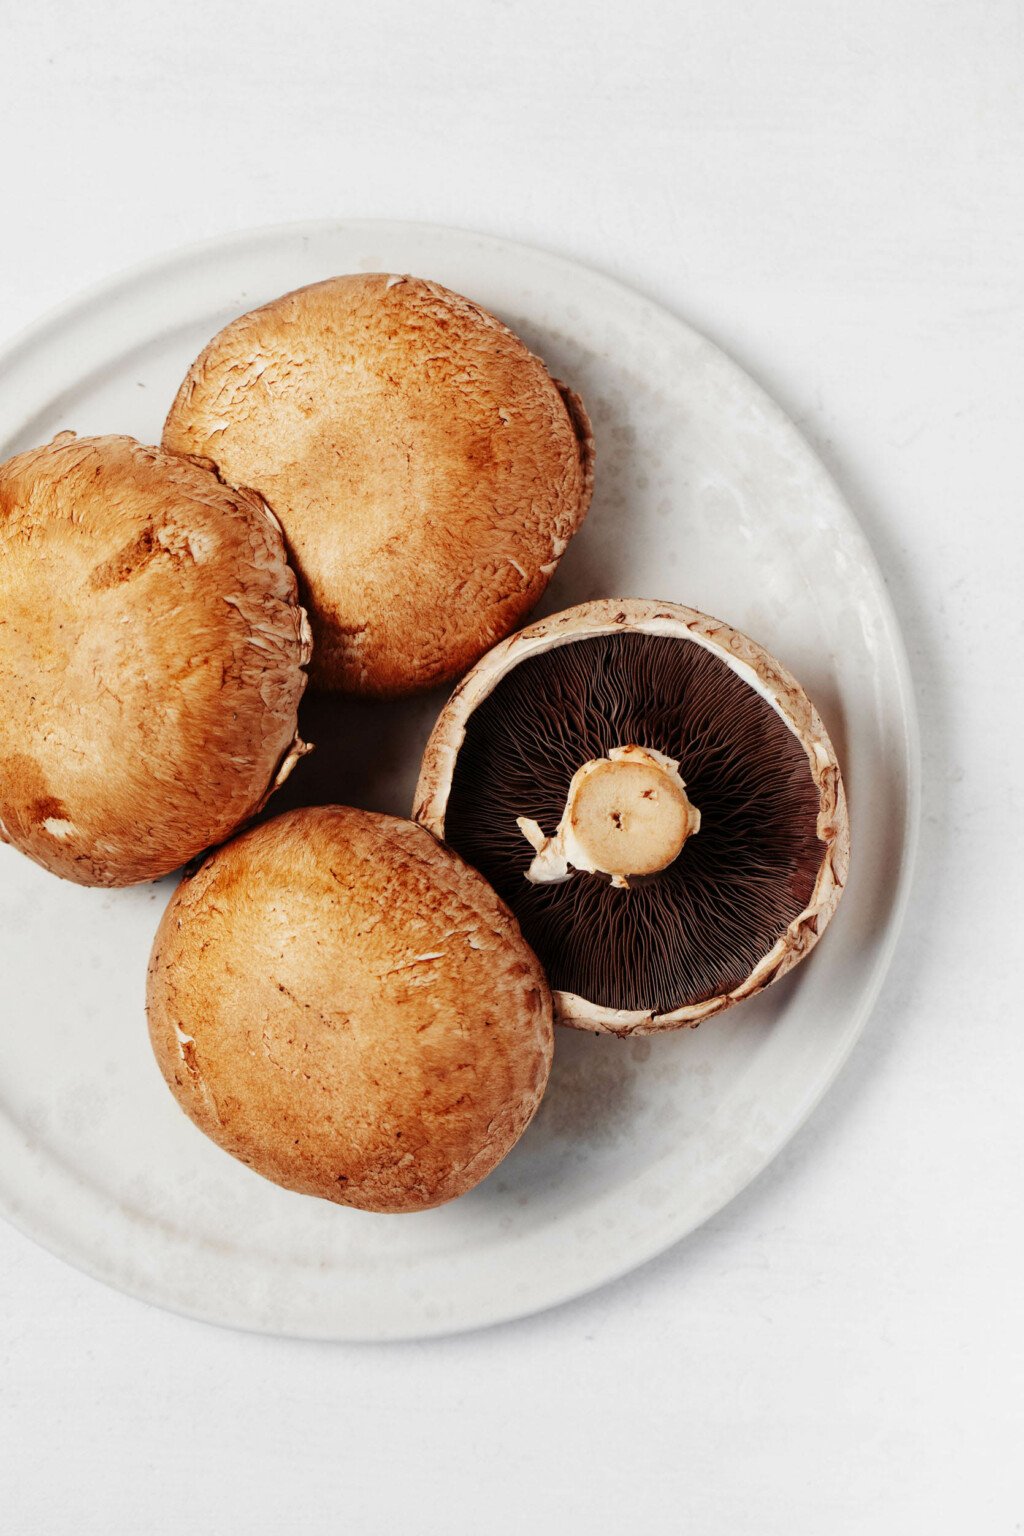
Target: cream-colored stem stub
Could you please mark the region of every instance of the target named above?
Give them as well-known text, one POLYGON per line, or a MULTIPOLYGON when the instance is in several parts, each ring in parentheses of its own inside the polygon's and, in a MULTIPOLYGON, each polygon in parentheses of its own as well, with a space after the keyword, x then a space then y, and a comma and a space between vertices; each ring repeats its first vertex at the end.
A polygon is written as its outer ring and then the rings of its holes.
POLYGON ((565 810, 555 834, 548 838, 534 819, 517 817, 517 825, 536 852, 526 877, 535 884, 566 881, 573 870, 610 875, 613 886, 627 888, 629 877, 656 873, 675 861, 688 837, 700 829, 700 812, 689 801, 677 762, 656 750, 629 745, 611 749, 607 756, 589 761, 576 772, 570 784, 565 810))

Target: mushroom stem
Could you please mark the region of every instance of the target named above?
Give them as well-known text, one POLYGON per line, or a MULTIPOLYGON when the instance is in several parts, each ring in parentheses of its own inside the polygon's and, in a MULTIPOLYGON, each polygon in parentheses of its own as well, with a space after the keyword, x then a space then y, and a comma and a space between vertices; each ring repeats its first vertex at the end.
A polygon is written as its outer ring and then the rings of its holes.
POLYGON ((607 756, 586 762, 574 775, 569 787, 565 810, 555 834, 548 838, 535 820, 517 817, 517 826, 536 852, 525 877, 535 884, 566 881, 573 870, 610 875, 613 887, 628 888, 629 877, 654 874, 675 861, 688 837, 700 829, 701 816, 687 796, 678 763, 661 752, 633 745, 612 748, 607 756))

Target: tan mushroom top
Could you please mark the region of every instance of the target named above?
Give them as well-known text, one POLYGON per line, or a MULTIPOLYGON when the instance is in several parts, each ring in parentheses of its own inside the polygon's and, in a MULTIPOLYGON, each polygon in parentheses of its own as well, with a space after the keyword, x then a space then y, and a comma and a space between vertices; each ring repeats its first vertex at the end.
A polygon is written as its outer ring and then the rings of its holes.
POLYGON ((258 496, 226 487, 210 468, 125 437, 82 438, 65 433, 47 445, 0 465, 0 834, 49 870, 83 884, 116 886, 159 877, 226 836, 259 807, 295 759, 297 706, 304 687, 309 635, 279 529, 258 496))
POLYGON ((503 323, 470 301, 428 280, 373 274, 340 277, 296 291, 233 321, 211 341, 185 378, 165 424, 165 445, 213 458, 229 481, 261 490, 284 527, 311 615, 316 643, 311 676, 320 687, 383 696, 413 692, 459 675, 534 606, 586 512, 592 489, 592 438, 583 405, 503 323))
POLYGON ((513 918, 484 880, 422 828, 390 817, 338 807, 294 811, 255 828, 216 852, 174 897, 159 928, 150 965, 148 999, 151 1038, 161 1069, 183 1108, 215 1142, 268 1178, 300 1192, 371 1210, 404 1211, 441 1204, 475 1185, 504 1156, 531 1119, 546 1085, 552 1053, 552 1000, 542 971, 513 918))

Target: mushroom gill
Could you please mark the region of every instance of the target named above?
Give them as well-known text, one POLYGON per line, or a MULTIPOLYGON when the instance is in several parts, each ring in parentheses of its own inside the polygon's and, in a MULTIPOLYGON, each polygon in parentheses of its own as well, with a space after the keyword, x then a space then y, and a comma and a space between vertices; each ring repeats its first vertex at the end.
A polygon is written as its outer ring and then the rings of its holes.
POLYGON ((717 655, 698 644, 656 633, 619 632, 588 636, 527 657, 505 674, 469 717, 453 774, 443 827, 447 842, 488 879, 516 914, 528 942, 540 956, 553 987, 608 1009, 664 1014, 731 992, 743 982, 811 901, 823 855, 817 829, 820 799, 804 746, 774 707, 717 655), (687 795, 699 812, 699 831, 661 871, 613 883, 602 873, 570 868, 569 878, 537 882, 526 877, 537 852, 516 821, 526 817, 551 839, 565 814, 571 783, 583 765, 607 758, 625 745, 644 748, 677 764, 687 795))

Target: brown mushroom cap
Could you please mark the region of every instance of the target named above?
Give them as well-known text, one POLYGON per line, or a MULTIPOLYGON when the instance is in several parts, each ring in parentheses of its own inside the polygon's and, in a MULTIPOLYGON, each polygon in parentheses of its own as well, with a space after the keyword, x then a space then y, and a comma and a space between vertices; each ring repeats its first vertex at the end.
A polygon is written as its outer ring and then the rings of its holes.
POLYGON ((414 692, 459 675, 536 604, 588 508, 592 486, 592 437, 583 405, 506 326, 477 305, 431 281, 374 274, 338 277, 291 293, 232 322, 213 339, 192 366, 171 408, 164 431, 166 447, 213 458, 228 481, 258 488, 283 523, 317 641, 310 675, 315 687, 389 697, 414 692))
POLYGON ((626 1035, 693 1025, 767 986, 810 952, 834 912, 846 880, 850 829, 838 763, 823 724, 796 680, 758 644, 721 622, 682 606, 638 600, 587 603, 532 626, 496 647, 463 681, 442 713, 426 749, 413 814, 485 875, 512 908, 555 988, 556 1017, 563 1023, 626 1035), (599 766, 614 790, 595 798, 608 826, 577 825, 595 810, 575 797, 587 764, 599 766), (656 837, 667 834, 669 855, 637 865, 602 851, 638 834, 646 856, 653 827, 656 837), (635 815, 625 777, 639 750, 652 778, 643 777, 644 816, 635 815), (682 792, 694 815, 679 835, 675 799, 682 792))
POLYGON ((295 727, 309 653, 308 629, 279 528, 257 495, 225 486, 211 468, 123 436, 78 439, 69 432, 0 466, 0 835, 53 873, 86 885, 119 886, 160 877, 229 835, 259 808, 302 752, 295 727))
POLYGON ((334 806, 294 811, 249 831, 213 854, 172 899, 157 934, 149 971, 148 1008, 152 1043, 162 1072, 182 1107, 210 1138, 265 1177, 296 1191, 373 1211, 412 1211, 443 1203, 469 1190, 505 1156, 532 1118, 547 1082, 552 1052, 552 1009, 547 980, 509 911, 480 876, 413 822, 334 806))

